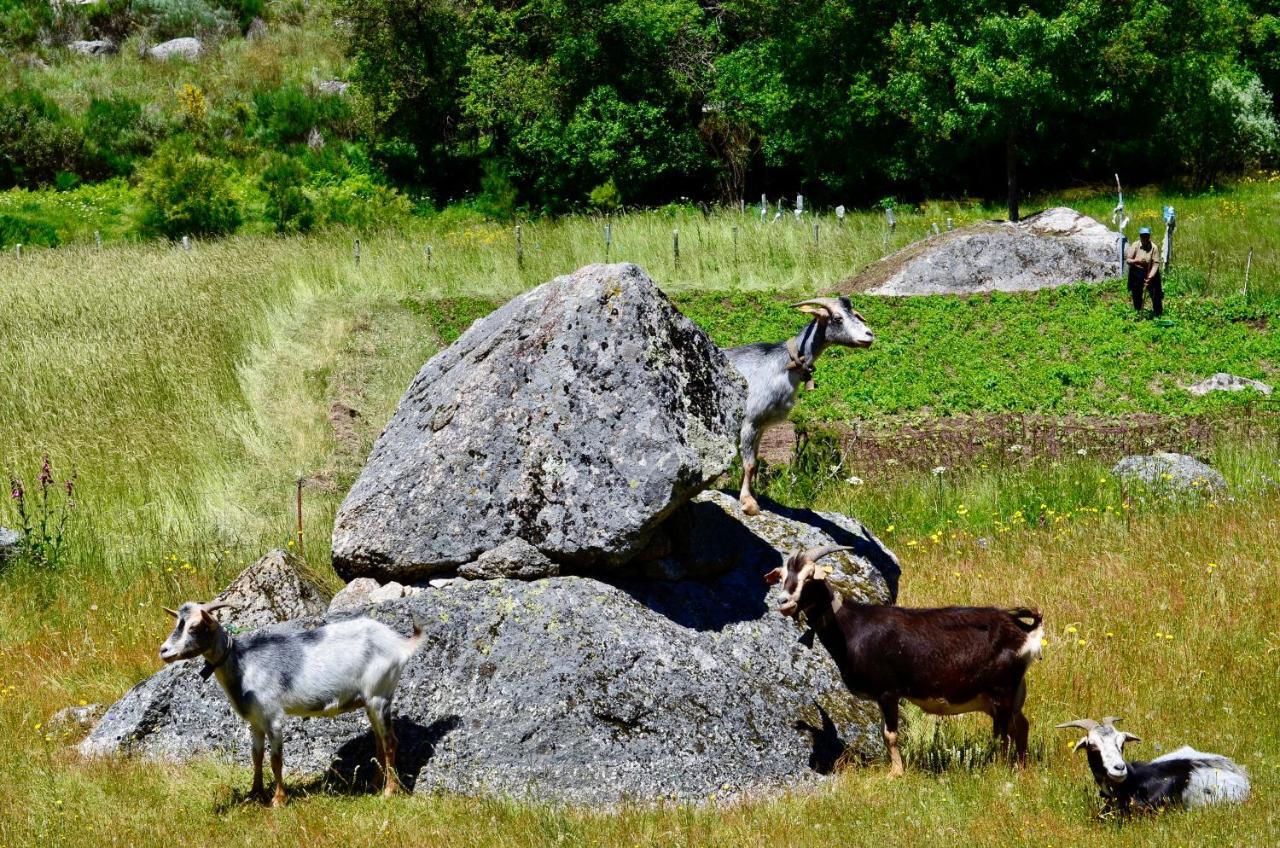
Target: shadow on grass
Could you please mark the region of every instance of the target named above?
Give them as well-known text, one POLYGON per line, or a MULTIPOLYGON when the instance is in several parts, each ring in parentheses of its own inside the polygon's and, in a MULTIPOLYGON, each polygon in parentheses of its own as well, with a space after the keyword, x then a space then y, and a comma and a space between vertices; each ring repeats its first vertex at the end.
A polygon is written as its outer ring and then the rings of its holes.
MULTIPOLYGON (((286 785, 291 802, 313 795, 340 796, 377 795, 382 789, 381 771, 377 762, 374 736, 371 730, 347 742, 338 749, 326 773, 301 780, 286 778, 286 785)), ((414 790, 419 773, 430 760, 438 743, 462 722, 458 716, 450 715, 425 726, 401 716, 393 721, 398 742, 397 771, 404 791, 411 794, 414 790)), ((222 814, 240 805, 269 802, 273 790, 268 769, 266 777, 267 789, 261 798, 255 797, 247 788, 232 791, 215 804, 215 813, 222 814)))

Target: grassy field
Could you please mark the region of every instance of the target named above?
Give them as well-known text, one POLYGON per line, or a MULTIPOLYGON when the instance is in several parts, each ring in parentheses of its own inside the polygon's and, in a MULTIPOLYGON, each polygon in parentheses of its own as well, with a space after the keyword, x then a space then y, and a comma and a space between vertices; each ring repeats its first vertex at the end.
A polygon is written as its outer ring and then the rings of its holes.
MULTIPOLYGON (((1280 567, 1275 552, 1280 447, 1275 402, 1244 394, 1194 401, 1178 384, 1223 369, 1268 380, 1280 366, 1276 185, 1263 180, 1214 196, 1179 198, 1182 270, 1170 280, 1169 325, 1131 319, 1117 286, 1075 287, 1031 296, 858 302, 880 339, 871 350, 831 354, 797 412, 812 428, 866 423, 895 428, 945 415, 1158 416, 1174 441, 1189 415, 1252 420, 1247 439, 1221 438, 1202 448, 1235 486, 1235 497, 1181 502, 1122 488, 1110 476, 1107 449, 1040 457, 1002 450, 934 475, 925 461, 867 468, 815 438, 792 467, 773 470, 767 491, 782 500, 848 510, 882 533, 903 559, 902 603, 1038 603, 1050 621, 1050 652, 1031 677, 1034 765, 1019 775, 991 761, 983 721, 913 718, 906 747, 914 773, 889 784, 878 767, 852 768, 809 796, 715 806, 622 811, 615 815, 449 798, 395 800, 312 793, 279 815, 231 803, 248 775, 220 765, 81 764, 43 724, 54 709, 83 701, 108 702, 158 666, 154 651, 167 626, 157 606, 212 594, 265 549, 290 539, 293 481, 306 479, 306 557, 331 587, 327 531, 336 505, 411 375, 432 352, 508 295, 603 255, 600 219, 524 223, 524 268, 517 267, 511 229, 451 210, 398 233, 363 237, 357 266, 349 233, 290 239, 239 237, 182 251, 162 244, 87 243, 0 259, 0 469, 32 482, 46 453, 59 481, 76 470, 76 506, 63 559, 55 570, 19 564, 0 576, 0 765, 9 781, 0 798, 0 844, 156 844, 174 839, 174 826, 221 843, 378 844, 845 844, 864 840, 906 845, 959 837, 972 844, 1180 844, 1273 845, 1280 836, 1280 813, 1272 802, 1279 782, 1280 567), (1127 716, 1143 757, 1186 743, 1238 757, 1255 775, 1255 797, 1241 809, 1161 817, 1131 824, 1099 823, 1087 769, 1052 723, 1102 713, 1127 716), (1245 299, 1231 261, 1241 244, 1256 245, 1251 292, 1245 299)), ((823 221, 817 250, 807 229, 728 214, 665 209, 613 220, 612 258, 638 261, 722 345, 782 336, 800 326, 787 302, 831 285, 883 250, 878 215, 823 221), (670 256, 672 228, 680 229, 681 263, 670 256)), ((983 217, 980 206, 931 205, 900 217, 899 241, 939 218, 983 217)), ((1153 194, 1129 198, 1139 223, 1170 199, 1153 194)), ((12 502, 4 502, 0 524, 13 524, 12 502)))

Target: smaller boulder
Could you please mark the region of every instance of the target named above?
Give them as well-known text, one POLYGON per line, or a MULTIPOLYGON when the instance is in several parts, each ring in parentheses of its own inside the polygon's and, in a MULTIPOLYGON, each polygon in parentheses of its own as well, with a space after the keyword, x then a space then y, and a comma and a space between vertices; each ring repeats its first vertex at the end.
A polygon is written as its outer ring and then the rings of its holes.
POLYGON ((1227 490, 1227 482, 1221 473, 1193 457, 1181 454, 1162 452, 1151 455, 1136 455, 1124 457, 1112 469, 1112 474, 1121 479, 1140 482, 1156 488, 1181 492, 1221 493, 1227 490))
POLYGON ((1261 381, 1229 374, 1223 372, 1219 372, 1208 378, 1192 385, 1184 387, 1191 395, 1202 396, 1215 391, 1224 391, 1233 392, 1245 390, 1255 390, 1265 395, 1271 395, 1273 387, 1261 381))
POLYGON ((296 556, 280 549, 269 552, 257 562, 244 570, 213 600, 227 603, 229 607, 214 614, 225 624, 230 623, 241 629, 252 629, 305 616, 322 615, 328 607, 327 594, 314 582, 303 575, 300 562, 296 556))
POLYGON ((151 47, 145 53, 150 58, 160 60, 167 60, 178 58, 193 60, 199 57, 203 51, 203 44, 199 39, 192 37, 183 37, 173 39, 151 47))
POLYGON ((22 534, 17 531, 9 529, 4 527, 0 527, 0 565, 11 559, 16 558, 20 548, 22 539, 22 534))
POLYGON ((522 539, 515 537, 480 555, 477 560, 459 567, 458 575, 464 579, 475 580, 509 579, 530 580, 558 576, 560 572, 559 566, 535 547, 522 539))
POLYGON ((320 81, 317 85, 317 89, 320 93, 324 94, 341 96, 346 94, 350 86, 350 82, 334 79, 320 81))
POLYGON ((81 40, 73 41, 68 44, 68 50, 82 55, 97 56, 115 54, 118 49, 114 42, 104 39, 97 40, 81 40))
POLYGON ((45 732, 54 736, 54 740, 64 740, 79 737, 92 731, 108 709, 100 703, 92 703, 65 707, 57 711, 44 722, 45 732))
POLYGON ((365 577, 352 580, 334 596, 328 607, 329 612, 362 607, 369 605, 410 597, 424 591, 422 587, 405 585, 393 581, 382 585, 372 578, 365 577))
POLYGON ((268 26, 262 18, 254 16, 245 33, 245 40, 251 42, 259 40, 265 37, 268 33, 268 26))

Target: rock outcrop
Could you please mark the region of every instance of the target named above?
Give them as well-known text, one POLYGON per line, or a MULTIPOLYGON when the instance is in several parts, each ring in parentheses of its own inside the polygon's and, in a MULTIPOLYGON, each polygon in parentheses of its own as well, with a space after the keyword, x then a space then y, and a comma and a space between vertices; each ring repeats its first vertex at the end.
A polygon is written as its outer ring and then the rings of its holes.
POLYGON ((328 607, 328 595, 316 583, 304 575, 302 563, 293 555, 280 548, 269 552, 254 564, 246 568, 213 600, 228 603, 228 607, 214 614, 224 623, 233 623, 240 629, 253 629, 297 618, 322 614, 328 607))
POLYGON ((553 561, 582 573, 625 563, 646 547, 656 526, 731 465, 745 397, 745 382, 704 332, 678 312, 642 270, 630 264, 588 266, 523 294, 474 324, 454 343, 428 361, 406 392, 339 511, 333 535, 334 566, 344 580, 364 576, 408 582, 452 570, 514 538, 524 539, 553 561))
POLYGON ((1186 390, 1193 395, 1202 396, 1215 391, 1224 391, 1233 392, 1247 390, 1257 391, 1264 395, 1271 395, 1273 387, 1261 381, 1229 374, 1223 372, 1219 372, 1208 378, 1192 385, 1187 386, 1186 390))
POLYGON ((1016 292, 1110 279, 1120 276, 1118 234, 1096 220, 1059 206, 1017 222, 986 222, 959 228, 918 241, 873 264, 838 287, 843 292, 863 291, 878 295, 965 294, 994 291, 1016 292))
POLYGON ((84 55, 97 56, 115 54, 118 49, 114 42, 104 39, 95 40, 78 40, 70 42, 67 46, 70 51, 84 55))
MULTIPOLYGON (((782 593, 761 579, 793 546, 837 542, 856 546, 854 553, 830 556, 835 586, 858 600, 892 601, 898 562, 869 532, 847 517, 796 510, 764 513, 737 525, 738 507, 729 495, 709 493, 692 504, 706 533, 730 534, 740 560, 715 579, 662 581, 564 576, 533 580, 463 580, 366 610, 406 634, 416 617, 428 639, 406 668, 394 707, 403 780, 418 793, 441 791, 594 804, 671 799, 693 800, 773 791, 826 774, 842 754, 875 756, 881 751, 876 708, 851 698, 826 650, 803 639, 801 629, 775 611, 782 593)), ((212 754, 249 763, 248 730, 233 716, 215 681, 200 681, 196 661, 167 667, 127 692, 80 746, 85 755, 129 753, 171 761, 212 754)), ((295 773, 328 773, 334 782, 373 785, 372 735, 362 712, 331 719, 289 720, 285 764, 295 773)), ((671 546, 711 544, 711 538, 675 534, 671 546)), ((283 627, 312 627, 318 620, 306 619, 283 627)))
POLYGON ((197 37, 180 37, 153 46, 146 50, 146 55, 150 58, 160 60, 167 60, 178 58, 193 60, 199 57, 203 51, 203 44, 197 37))
POLYGON ((1226 480, 1221 473, 1193 457, 1175 453, 1160 452, 1152 455, 1136 455, 1124 457, 1112 469, 1112 474, 1121 479, 1137 481, 1157 489, 1183 493, 1201 493, 1208 494, 1225 492, 1227 488, 1226 480))

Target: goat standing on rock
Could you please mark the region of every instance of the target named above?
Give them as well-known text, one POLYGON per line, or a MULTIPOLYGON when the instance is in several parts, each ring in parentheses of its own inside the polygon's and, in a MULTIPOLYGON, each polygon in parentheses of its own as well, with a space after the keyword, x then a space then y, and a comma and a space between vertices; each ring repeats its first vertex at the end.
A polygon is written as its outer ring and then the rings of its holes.
POLYGON ((1148 811, 1171 805, 1192 807, 1231 801, 1243 801, 1249 793, 1250 783, 1244 770, 1233 761, 1221 755, 1201 752, 1186 746, 1147 762, 1125 760, 1122 749, 1126 743, 1142 741, 1138 737, 1113 726, 1120 718, 1108 716, 1099 723, 1091 719, 1079 719, 1057 725, 1059 729, 1080 728, 1087 734, 1077 742, 1073 750, 1085 749, 1091 771, 1105 801, 1107 809, 1125 813, 1135 810, 1148 811))
POLYGON ((943 716, 980 711, 992 716, 994 732, 1007 752, 1011 736, 1020 766, 1026 763, 1029 725, 1022 709, 1026 694, 1025 673, 1042 650, 1042 618, 1036 610, 959 607, 913 609, 858 603, 846 600, 827 583, 827 570, 816 565, 822 557, 847 547, 827 546, 794 553, 784 564, 765 575, 766 583, 782 582, 788 597, 778 611, 793 618, 802 613, 839 668, 844 683, 854 695, 877 701, 883 715, 883 736, 891 761, 890 776, 900 776, 904 769, 898 745, 899 699, 905 698, 929 713, 943 716))
POLYGON ((282 776, 284 715, 331 716, 364 707, 373 728, 385 796, 400 791, 395 769, 396 744, 390 705, 404 666, 424 639, 416 622, 413 636, 406 639, 385 625, 366 617, 334 622, 309 630, 276 630, 252 633, 235 639, 211 614, 227 604, 186 602, 177 610, 164 609, 176 620, 175 628, 158 652, 166 664, 202 656, 206 661, 200 675, 206 679, 215 672, 235 711, 251 726, 254 773, 252 795, 263 796, 263 758, 265 743, 269 741, 275 788, 272 805, 282 806, 286 798, 282 776))
POLYGON ((759 514, 759 507, 751 492, 751 485, 756 469, 756 457, 761 436, 768 429, 786 420, 795 403, 797 389, 803 383, 812 389, 812 377, 816 360, 828 346, 867 347, 873 343, 873 335, 846 297, 810 299, 793 305, 803 312, 813 315, 813 320, 796 336, 781 343, 755 343, 726 350, 727 357, 748 382, 748 393, 744 418, 740 431, 740 447, 743 469, 740 503, 745 515, 759 514))

